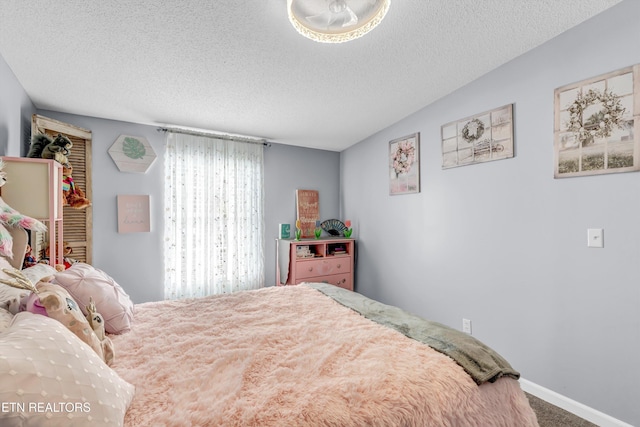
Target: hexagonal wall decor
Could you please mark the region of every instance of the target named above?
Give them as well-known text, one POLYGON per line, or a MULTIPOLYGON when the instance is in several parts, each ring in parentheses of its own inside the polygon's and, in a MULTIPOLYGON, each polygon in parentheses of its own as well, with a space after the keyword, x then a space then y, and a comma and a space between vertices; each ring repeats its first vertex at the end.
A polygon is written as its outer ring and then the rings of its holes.
POLYGON ((121 172, 146 173, 156 159, 157 155, 149 143, 146 138, 142 137, 126 135, 120 135, 108 151, 111 157, 121 172))

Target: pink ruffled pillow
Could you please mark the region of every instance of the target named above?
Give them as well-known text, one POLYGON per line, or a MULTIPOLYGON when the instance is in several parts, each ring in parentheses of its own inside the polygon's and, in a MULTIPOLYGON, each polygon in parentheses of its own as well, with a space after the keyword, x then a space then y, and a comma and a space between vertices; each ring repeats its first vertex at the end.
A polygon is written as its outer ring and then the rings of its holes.
POLYGON ((121 334, 129 331, 133 320, 134 306, 130 298, 115 280, 104 272, 88 264, 82 263, 75 263, 68 269, 55 274, 54 282, 65 288, 80 306, 86 316, 86 308, 89 304, 89 299, 92 298, 98 311, 104 319, 106 332, 112 334, 121 334))

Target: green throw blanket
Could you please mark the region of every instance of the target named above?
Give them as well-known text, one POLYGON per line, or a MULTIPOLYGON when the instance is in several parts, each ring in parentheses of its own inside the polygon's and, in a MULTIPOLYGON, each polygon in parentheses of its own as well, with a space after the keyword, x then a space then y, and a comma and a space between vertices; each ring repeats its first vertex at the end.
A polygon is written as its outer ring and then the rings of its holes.
POLYGON ((520 375, 506 360, 493 350, 478 340, 471 336, 439 323, 426 320, 393 306, 386 305, 353 292, 331 285, 320 283, 306 283, 306 285, 315 289, 332 298, 339 303, 357 312, 366 318, 380 324, 396 330, 406 336, 421 342, 450 357, 460 365, 473 379, 479 385, 485 382, 493 382, 505 375, 519 380, 520 375))

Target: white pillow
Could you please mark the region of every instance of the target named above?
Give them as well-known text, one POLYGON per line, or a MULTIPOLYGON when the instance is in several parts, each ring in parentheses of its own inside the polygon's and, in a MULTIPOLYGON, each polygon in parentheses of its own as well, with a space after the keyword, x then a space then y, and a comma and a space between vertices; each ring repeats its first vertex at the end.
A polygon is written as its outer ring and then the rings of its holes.
POLYGON ((97 354, 58 321, 44 316, 27 312, 21 312, 15 316, 10 328, 0 335, 0 402, 4 402, 7 410, 0 411, 0 426, 46 425, 83 426, 122 426, 125 414, 133 398, 134 387, 122 379, 100 359, 97 354))
MULTIPOLYGON (((7 309, 10 313, 15 314, 19 311, 19 308, 21 299, 29 295, 30 291, 15 288, 0 282, 0 308, 7 309)), ((13 268, 6 258, 0 256, 0 279, 13 281, 14 279, 1 270, 6 269, 13 270, 13 268)))
POLYGON ((0 308, 0 333, 4 332, 7 328, 8 329, 11 322, 14 316, 14 315, 7 310, 3 308, 0 308))
POLYGON ((14 314, 18 313, 20 305, 21 299, 27 297, 30 293, 30 291, 14 288, 4 284, 0 284, 0 308, 3 308, 14 314))
POLYGON ((52 265, 41 263, 35 265, 22 270, 22 274, 30 280, 32 284, 36 284, 42 279, 46 277, 53 277, 58 272, 52 265))
POLYGON ((87 314, 86 308, 91 297, 95 303, 97 310, 102 316, 105 322, 106 333, 117 334, 128 332, 133 319, 134 305, 129 297, 116 281, 104 272, 88 264, 82 263, 75 263, 69 268, 56 274, 54 282, 65 288, 82 309, 84 314, 87 314))

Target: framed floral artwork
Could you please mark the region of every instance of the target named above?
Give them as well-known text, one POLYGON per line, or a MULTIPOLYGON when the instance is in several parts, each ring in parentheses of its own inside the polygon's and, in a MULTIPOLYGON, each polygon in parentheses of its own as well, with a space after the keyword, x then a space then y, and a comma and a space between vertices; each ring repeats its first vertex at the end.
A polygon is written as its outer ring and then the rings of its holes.
POLYGON ((640 95, 640 65, 635 65, 555 89, 554 149, 555 159, 554 177, 559 178, 625 172, 640 170, 640 140, 637 136, 640 131, 640 95))
POLYGON ((442 167, 444 169, 503 159, 514 157, 513 138, 513 105, 510 104, 502 107, 448 123, 441 127, 442 167))
POLYGON ((420 191, 419 145, 420 137, 420 133, 416 133, 390 141, 389 144, 389 164, 390 186, 390 195, 394 195, 416 193, 420 191))

